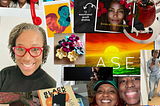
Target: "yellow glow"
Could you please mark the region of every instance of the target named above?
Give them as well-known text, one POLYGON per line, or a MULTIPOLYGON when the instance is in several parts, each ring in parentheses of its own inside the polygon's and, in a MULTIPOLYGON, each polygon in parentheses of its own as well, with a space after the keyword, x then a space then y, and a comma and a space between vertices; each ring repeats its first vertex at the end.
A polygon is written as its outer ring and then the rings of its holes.
POLYGON ((106 48, 104 52, 105 54, 108 53, 106 54, 111 53, 118 53, 119 51, 120 50, 116 47, 114 46, 110 46, 106 48))

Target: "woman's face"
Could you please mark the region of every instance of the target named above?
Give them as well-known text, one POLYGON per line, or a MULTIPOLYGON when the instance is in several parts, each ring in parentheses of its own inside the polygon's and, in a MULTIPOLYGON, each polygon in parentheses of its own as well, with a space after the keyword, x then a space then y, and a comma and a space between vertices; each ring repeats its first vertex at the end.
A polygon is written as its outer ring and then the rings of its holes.
POLYGON ((65 6, 66 7, 62 7, 62 8, 59 12, 60 17, 67 18, 69 17, 69 8, 65 6))
POLYGON ((109 23, 112 25, 115 24, 113 25, 117 25, 121 24, 124 18, 124 9, 122 5, 121 6, 120 2, 116 1, 112 2, 111 3, 108 10, 107 15, 109 23))
POLYGON ((118 96, 117 98, 118 95, 116 90, 114 86, 110 84, 103 84, 100 86, 99 87, 97 90, 96 95, 96 102, 98 106, 112 106, 116 105, 116 104, 118 100, 118 96))
POLYGON ((57 19, 55 18, 48 17, 46 20, 47 25, 49 29, 53 32, 56 30, 55 24, 56 24, 57 19))
POLYGON ((28 1, 24 0, 18 0, 19 3, 26 3, 28 1))
POLYGON ((119 92, 120 98, 126 102, 128 104, 136 104, 140 103, 140 77, 120 77, 119 79, 118 77, 119 92))
POLYGON ((9 5, 10 1, 11 0, 0 0, 0 7, 7 7, 9 5))
POLYGON ((154 50, 153 54, 153 58, 157 58, 159 54, 159 50, 154 50))
MULTIPOLYGON (((28 76, 33 74, 38 67, 39 67, 42 62, 42 54, 44 53, 41 53, 41 55, 37 57, 32 57, 27 51, 26 54, 22 57, 18 57, 20 56, 15 55, 15 60, 17 64, 21 70, 24 75, 28 76)), ((27 48, 36 47, 43 47, 43 39, 42 35, 38 32, 34 30, 26 30, 24 31, 17 37, 16 42, 16 46, 20 46, 29 49, 27 48)))

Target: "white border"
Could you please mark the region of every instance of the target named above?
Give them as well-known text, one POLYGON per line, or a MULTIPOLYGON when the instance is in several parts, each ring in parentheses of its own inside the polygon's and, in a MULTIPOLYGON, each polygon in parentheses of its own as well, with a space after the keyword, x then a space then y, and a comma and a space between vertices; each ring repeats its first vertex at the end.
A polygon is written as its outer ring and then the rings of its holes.
MULTIPOLYGON (((95 19, 94 31, 100 32, 104 32, 115 33, 123 33, 123 31, 121 32, 110 31, 100 30, 96 30, 97 18, 98 8, 98 4, 99 0, 97 0, 97 6, 95 19)), ((122 24, 125 25, 125 23, 122 24)), ((119 2, 120 2, 120 1, 119 0, 119 2)), ((127 1, 126 0, 126 2, 127 2, 127 1)), ((107 9, 107 11, 108 11, 108 10, 107 9)), ((126 17, 126 16, 125 15, 125 17, 126 17)), ((124 23, 124 20, 123 21, 124 23)), ((133 21, 132 20, 132 22, 133 22, 133 21)), ((123 27, 123 29, 124 29, 124 28, 123 27)))
MULTIPOLYGON (((44 20, 45 28, 47 35, 48 36, 47 26, 46 23, 46 19, 44 6, 48 5, 59 4, 64 3, 68 3, 70 15, 70 20, 71 30, 73 34, 73 29, 72 25, 71 14, 70 1, 68 0, 64 1, 55 1, 43 2, 42 11, 43 9, 43 15, 44 13, 43 17, 45 21, 44 20)), ((55 37, 49 37, 51 39, 55 37)), ((53 12, 54 12, 54 11, 53 10, 53 12)))

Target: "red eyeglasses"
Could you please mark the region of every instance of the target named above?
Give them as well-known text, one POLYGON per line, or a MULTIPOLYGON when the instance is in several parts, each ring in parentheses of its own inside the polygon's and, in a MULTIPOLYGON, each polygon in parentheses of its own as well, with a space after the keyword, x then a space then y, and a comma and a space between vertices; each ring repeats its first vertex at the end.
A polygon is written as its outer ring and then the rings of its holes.
POLYGON ((17 47, 12 47, 13 50, 16 55, 20 57, 23 57, 26 53, 27 51, 32 57, 36 57, 40 56, 43 50, 43 47, 32 47, 28 49, 24 48, 25 47, 15 46, 17 47))

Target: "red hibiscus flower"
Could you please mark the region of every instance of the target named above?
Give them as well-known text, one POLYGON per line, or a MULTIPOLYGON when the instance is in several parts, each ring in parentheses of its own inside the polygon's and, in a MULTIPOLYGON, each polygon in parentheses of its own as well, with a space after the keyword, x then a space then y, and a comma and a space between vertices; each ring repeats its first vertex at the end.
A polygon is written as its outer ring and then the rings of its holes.
POLYGON ((134 3, 130 2, 132 3, 128 3, 128 5, 126 2, 125 6, 128 10, 129 8, 129 7, 134 5, 134 3))
POLYGON ((124 5, 126 2, 126 0, 120 0, 121 5, 124 5))
POLYGON ((104 4, 101 2, 99 2, 98 5, 98 10, 97 17, 99 17, 103 14, 107 12, 107 10, 108 9, 104 8, 104 4))

